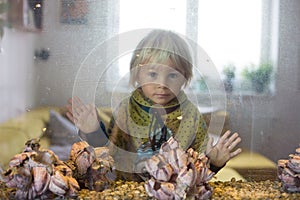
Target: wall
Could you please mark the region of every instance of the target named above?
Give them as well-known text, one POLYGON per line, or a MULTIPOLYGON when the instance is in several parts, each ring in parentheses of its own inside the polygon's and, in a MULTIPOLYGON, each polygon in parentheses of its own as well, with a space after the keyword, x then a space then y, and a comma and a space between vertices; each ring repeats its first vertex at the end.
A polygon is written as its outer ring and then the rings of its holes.
POLYGON ((33 86, 33 81, 35 78, 35 66, 33 65, 34 57, 34 50, 35 40, 36 34, 31 32, 25 32, 15 29, 4 29, 4 36, 0 45, 1 46, 0 59, 0 122, 12 117, 14 117, 23 112, 29 107, 34 104, 35 90, 33 86))
POLYGON ((274 158, 277 157, 285 157, 300 145, 300 112, 299 114, 300 108, 300 1, 294 0, 290 1, 282 1, 280 9, 280 19, 279 44, 278 73, 276 86, 278 90, 278 94, 274 100, 275 120, 272 126, 272 132, 275 136, 270 138, 269 144, 272 144, 269 149, 266 149, 267 154, 274 158), (277 149, 285 149, 282 152, 277 149))
MULTIPOLYGON (((41 61, 36 63, 36 72, 39 76, 39 80, 37 84, 37 101, 36 106, 49 105, 63 106, 72 95, 74 82, 81 65, 89 54, 97 45, 102 43, 117 32, 117 30, 108 24, 118 24, 118 19, 114 17, 114 12, 118 12, 118 1, 88 1, 89 8, 86 24, 65 24, 60 22, 61 1, 56 0, 54 1, 45 1, 44 24, 43 31, 38 38, 39 42, 37 48, 44 48, 50 50, 50 58, 45 62, 41 61)), ((89 76, 83 81, 82 96, 88 95, 84 93, 88 88, 90 82, 96 80, 95 74, 89 72, 89 76)), ((99 74, 104 70, 104 67, 100 66, 96 69, 99 74)), ((104 55, 99 55, 99 60, 106 56, 104 55)))

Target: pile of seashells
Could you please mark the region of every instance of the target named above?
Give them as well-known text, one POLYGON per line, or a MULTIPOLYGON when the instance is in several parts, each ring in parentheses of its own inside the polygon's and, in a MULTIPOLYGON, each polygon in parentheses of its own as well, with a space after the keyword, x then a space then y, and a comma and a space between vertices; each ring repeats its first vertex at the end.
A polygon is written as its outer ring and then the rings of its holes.
POLYGON ((300 192, 300 147, 298 148, 297 148, 294 154, 289 154, 289 159, 285 160, 284 159, 278 160, 278 166, 277 170, 279 179, 282 183, 283 189, 288 192, 300 192))
MULTIPOLYGON (((70 152, 70 158, 66 161, 61 161, 53 151, 40 148, 40 139, 31 139, 26 142, 23 151, 15 156, 11 159, 7 170, 0 169, 0 181, 4 183, 6 187, 15 189, 15 199, 52 199, 57 197, 66 198, 77 198, 81 195, 84 195, 83 191, 101 192, 102 195, 107 194, 111 197, 114 195, 124 196, 124 192, 117 190, 115 185, 115 191, 111 191, 116 182, 117 184, 113 157, 110 156, 108 147, 100 147, 94 148, 84 141, 77 142, 73 144, 70 152)), ((208 158, 203 154, 199 154, 192 149, 185 151, 180 148, 178 141, 171 137, 168 141, 162 144, 158 154, 153 156, 145 162, 145 167, 150 176, 142 185, 139 184, 132 188, 132 192, 127 192, 127 197, 131 196, 134 199, 184 199, 192 197, 194 199, 209 199, 212 195, 212 189, 208 183, 214 174, 207 166, 208 158)), ((120 188, 124 188, 126 185, 121 184, 120 188)))
POLYGON ((31 139, 26 142, 25 147, 21 153, 14 156, 10 161, 7 170, 5 171, 1 168, 0 179, 8 188, 15 188, 16 190, 15 199, 34 199, 38 198, 45 199, 51 199, 58 196, 61 197, 74 198, 78 196, 78 193, 81 188, 87 188, 93 190, 100 191, 108 188, 109 183, 113 181, 114 175, 113 162, 112 158, 108 155, 108 149, 101 147, 101 149, 94 148, 90 146, 84 141, 73 144, 70 154, 70 159, 65 162, 61 161, 51 150, 40 148, 39 139, 31 139))
POLYGON ((203 154, 199 154, 192 149, 185 151, 180 147, 178 142, 172 137, 162 145, 158 153, 147 160, 145 166, 148 173, 150 174, 151 178, 145 182, 145 189, 150 197, 167 200, 192 198, 193 199, 209 199, 212 195, 212 189, 207 182, 213 177, 214 173, 207 168, 208 158, 203 154))

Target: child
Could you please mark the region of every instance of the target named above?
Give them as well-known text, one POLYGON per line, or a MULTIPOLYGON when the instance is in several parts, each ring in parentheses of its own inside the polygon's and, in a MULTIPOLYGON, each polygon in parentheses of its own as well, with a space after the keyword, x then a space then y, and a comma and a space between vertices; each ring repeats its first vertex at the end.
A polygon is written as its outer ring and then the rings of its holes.
MULTIPOLYGON (((216 145, 212 146, 212 140, 208 142, 207 128, 204 119, 195 105, 188 99, 183 90, 192 78, 192 57, 188 45, 185 40, 173 32, 162 30, 153 30, 140 42, 133 53, 130 65, 130 83, 136 88, 130 96, 122 101, 114 112, 110 125, 107 131, 109 138, 109 146, 116 162, 117 169, 121 172, 119 178, 139 181, 143 172, 143 161, 158 152, 162 143, 166 141, 172 136, 178 140, 182 148, 186 149, 191 148, 199 152, 205 152, 210 159, 210 167, 212 171, 216 172, 224 166, 228 160, 240 153, 241 149, 233 150, 241 140, 237 133, 230 136, 230 131, 228 131, 221 137, 216 145)), ((77 97, 68 107, 69 113, 66 114, 70 119, 76 122, 81 121, 77 126, 86 133, 96 131, 99 127, 99 122, 97 121, 97 114, 93 106, 85 106, 77 97), (81 118, 82 114, 87 117, 81 118), (86 120, 89 116, 91 121, 86 120), (74 113, 72 110, 73 105, 74 113)))

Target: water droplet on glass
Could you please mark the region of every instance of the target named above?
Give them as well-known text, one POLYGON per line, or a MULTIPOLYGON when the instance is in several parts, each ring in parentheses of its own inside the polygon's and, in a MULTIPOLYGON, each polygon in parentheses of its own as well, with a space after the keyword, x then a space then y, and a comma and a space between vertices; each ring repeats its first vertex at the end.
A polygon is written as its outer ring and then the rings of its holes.
POLYGON ((26 108, 26 112, 30 112, 32 110, 30 108, 26 108))
POLYGON ((4 51, 4 50, 0 45, 0 53, 3 53, 4 51))
POLYGON ((46 95, 49 95, 50 93, 51 88, 47 87, 45 88, 46 90, 46 95))

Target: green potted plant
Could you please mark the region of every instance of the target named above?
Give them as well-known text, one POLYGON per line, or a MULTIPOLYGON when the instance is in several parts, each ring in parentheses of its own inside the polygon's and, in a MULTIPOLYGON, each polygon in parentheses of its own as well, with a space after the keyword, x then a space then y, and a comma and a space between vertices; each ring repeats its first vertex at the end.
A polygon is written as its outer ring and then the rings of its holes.
POLYGON ((198 78, 197 81, 197 86, 196 86, 198 91, 200 91, 204 92, 208 91, 208 88, 206 82, 207 77, 206 76, 202 76, 198 78))
POLYGON ((235 77, 235 73, 236 67, 232 64, 230 64, 226 66, 223 69, 223 73, 225 76, 224 83, 225 91, 228 92, 232 92, 233 90, 233 81, 235 77))
POLYGON ((252 85, 252 89, 258 93, 262 93, 265 92, 269 85, 271 80, 271 76, 273 69, 273 68, 272 64, 268 63, 262 63, 257 66, 253 65, 249 65, 251 66, 245 68, 242 72, 242 76, 246 79, 250 81, 252 85))

